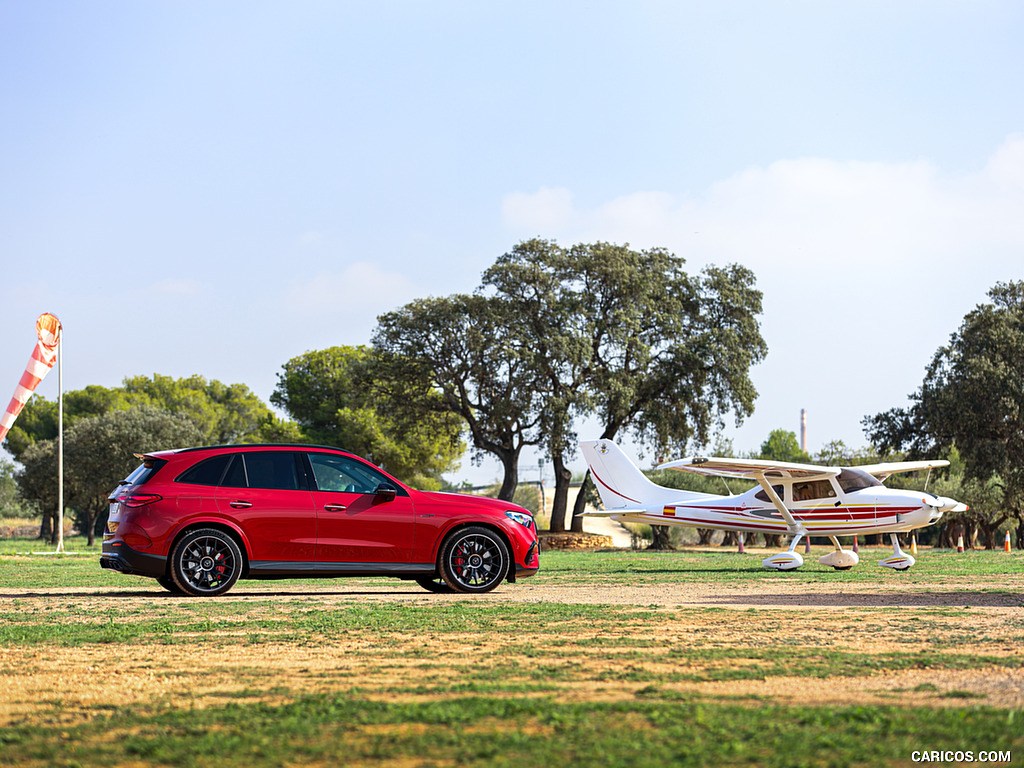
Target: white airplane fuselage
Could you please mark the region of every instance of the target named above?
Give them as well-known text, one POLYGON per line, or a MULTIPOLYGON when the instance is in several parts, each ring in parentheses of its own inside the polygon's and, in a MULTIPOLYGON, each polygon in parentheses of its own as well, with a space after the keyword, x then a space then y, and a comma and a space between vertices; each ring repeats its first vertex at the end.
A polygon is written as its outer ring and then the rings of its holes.
MULTIPOLYGON (((830 481, 833 496, 797 501, 793 499, 793 487, 802 484, 788 480, 780 481, 783 493, 779 494, 797 522, 812 536, 840 536, 906 532, 933 524, 941 518, 942 512, 928 502, 930 495, 926 493, 876 486, 845 493, 830 481)), ((792 533, 789 526, 773 503, 757 498, 762 489, 755 487, 742 494, 731 496, 700 495, 695 498, 647 508, 642 512, 634 509, 617 516, 621 521, 658 525, 678 525, 727 531, 776 534, 792 533)))

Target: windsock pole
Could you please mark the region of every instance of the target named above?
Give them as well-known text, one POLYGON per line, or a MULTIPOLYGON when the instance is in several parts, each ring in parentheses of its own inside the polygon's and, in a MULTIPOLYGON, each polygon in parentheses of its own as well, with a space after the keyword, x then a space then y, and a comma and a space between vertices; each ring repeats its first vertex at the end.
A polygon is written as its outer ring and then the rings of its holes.
POLYGON ((57 517, 58 527, 58 539, 55 553, 61 553, 65 551, 63 538, 64 524, 63 516, 64 506, 63 463, 64 446, 63 439, 63 409, 62 340, 57 347, 58 387, 58 513, 57 517))

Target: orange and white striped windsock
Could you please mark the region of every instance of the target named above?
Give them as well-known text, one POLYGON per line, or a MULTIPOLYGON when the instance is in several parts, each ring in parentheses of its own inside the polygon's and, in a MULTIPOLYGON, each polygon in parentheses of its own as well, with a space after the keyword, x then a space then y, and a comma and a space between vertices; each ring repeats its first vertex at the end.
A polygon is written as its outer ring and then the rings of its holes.
POLYGON ((51 314, 45 313, 38 318, 36 325, 38 340, 8 407, 0 420, 0 441, 3 440, 27 401, 41 381, 52 368, 56 360, 62 327, 58 318, 51 314))

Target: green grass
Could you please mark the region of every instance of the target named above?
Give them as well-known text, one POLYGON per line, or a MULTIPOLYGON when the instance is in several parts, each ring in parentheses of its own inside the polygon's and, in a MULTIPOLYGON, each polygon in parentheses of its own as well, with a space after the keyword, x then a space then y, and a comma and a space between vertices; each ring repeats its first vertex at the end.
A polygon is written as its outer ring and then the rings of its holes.
MULTIPOLYGON (((510 602, 497 595, 486 598, 432 596, 411 584, 379 579, 242 582, 227 600, 172 597, 152 581, 99 569, 97 546, 88 557, 19 555, 14 552, 45 551, 34 542, 0 542, 0 674, 11 680, 25 668, 60 673, 76 656, 111 659, 88 674, 107 681, 125 659, 139 662, 148 675, 173 683, 135 701, 73 697, 56 685, 29 711, 0 724, 0 765, 21 767, 141 764, 159 766, 402 765, 419 766, 750 766, 908 765, 914 749, 1024 750, 1023 710, 1007 709, 961 680, 953 686, 914 681, 887 694, 893 705, 789 706, 763 694, 698 695, 691 686, 796 676, 806 683, 887 675, 904 671, 1013 675, 1024 665, 1024 617, 1004 610, 989 614, 958 602, 936 607, 877 606, 788 610, 510 602), (301 660, 288 674, 259 660, 284 654, 301 660), (412 594, 412 599, 393 600, 370 585, 412 594), (307 664, 303 654, 332 663, 307 664), (901 696, 914 697, 914 706, 900 705, 901 696), (849 644, 868 640, 867 650, 849 644)), ((897 574, 874 565, 886 553, 863 549, 860 568, 839 574, 812 561, 798 572, 778 573, 760 568, 760 553, 741 556, 731 551, 544 553, 536 583, 567 584, 578 589, 697 583, 733 588, 782 581, 791 595, 810 585, 880 585, 891 593, 907 590, 971 594, 986 590, 1017 594, 1024 560, 1019 553, 921 551, 914 570, 897 574)), ((83 551, 82 540, 70 540, 69 551, 83 551)))
POLYGON ((940 710, 894 707, 845 707, 834 709, 764 705, 755 707, 662 697, 656 689, 647 689, 632 700, 613 703, 561 703, 551 698, 466 697, 420 702, 387 702, 352 694, 304 696, 277 707, 240 700, 201 709, 161 707, 96 712, 93 720, 75 726, 36 724, 7 729, 0 737, 0 756, 8 766, 98 766, 133 760, 149 765, 200 768, 204 766, 371 765, 405 764, 431 766, 706 766, 840 766, 909 764, 911 752, 929 747, 979 751, 996 747, 1017 752, 1024 747, 1024 731, 1019 726, 1020 713, 981 708, 940 710))

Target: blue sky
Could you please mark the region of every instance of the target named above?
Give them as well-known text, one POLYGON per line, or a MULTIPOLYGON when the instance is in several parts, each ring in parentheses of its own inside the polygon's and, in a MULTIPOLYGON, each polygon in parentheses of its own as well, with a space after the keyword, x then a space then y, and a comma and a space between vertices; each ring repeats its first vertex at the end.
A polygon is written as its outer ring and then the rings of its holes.
MULTIPOLYGON (((696 269, 736 261, 753 269, 766 298, 761 327, 771 352, 753 374, 760 394, 755 415, 726 433, 738 450, 755 450, 774 427, 798 430, 800 408, 807 408, 811 451, 832 438, 862 446, 861 417, 898 405, 919 386, 928 360, 996 281, 1024 279, 1024 5, 1014 2, 274 2, 0 2, 0 249, 6 285, 0 311, 0 398, 13 389, 33 345, 35 316, 53 311, 65 324, 65 389, 119 384, 125 376, 156 373, 244 382, 266 400, 283 362, 309 349, 368 342, 378 314, 421 296, 471 291, 485 268, 521 239, 537 236, 568 243, 601 240, 670 248, 696 269)), ((465 462, 455 479, 490 480, 498 470, 465 462)), ((56 375, 42 383, 41 394, 56 397, 56 375)))

